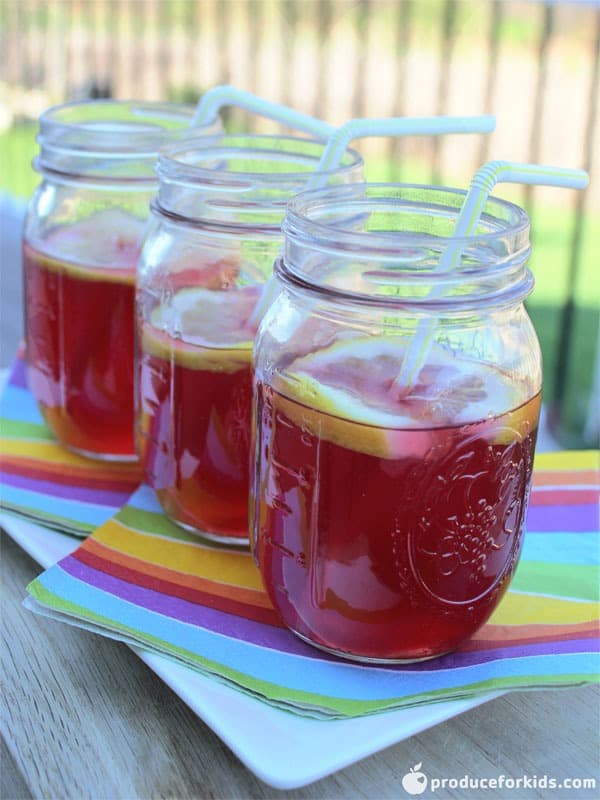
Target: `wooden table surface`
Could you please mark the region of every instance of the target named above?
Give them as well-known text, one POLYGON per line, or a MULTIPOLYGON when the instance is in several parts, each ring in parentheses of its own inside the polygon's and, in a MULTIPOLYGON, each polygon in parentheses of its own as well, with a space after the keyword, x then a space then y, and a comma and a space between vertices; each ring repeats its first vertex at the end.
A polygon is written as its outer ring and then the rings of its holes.
MULTIPOLYGON (((401 785, 402 776, 416 763, 423 762, 423 771, 430 777, 496 777, 502 773, 507 776, 598 777, 600 694, 597 687, 509 694, 455 718, 309 786, 286 792, 268 787, 244 767, 211 730, 124 645, 32 614, 21 607, 26 584, 42 570, 3 533, 1 543, 2 675, 2 735, 0 799, 40 798, 130 800, 137 798, 408 798, 401 785)), ((480 793, 458 788, 426 793, 421 797, 461 798, 597 798, 597 792, 581 790, 488 790, 480 793)))

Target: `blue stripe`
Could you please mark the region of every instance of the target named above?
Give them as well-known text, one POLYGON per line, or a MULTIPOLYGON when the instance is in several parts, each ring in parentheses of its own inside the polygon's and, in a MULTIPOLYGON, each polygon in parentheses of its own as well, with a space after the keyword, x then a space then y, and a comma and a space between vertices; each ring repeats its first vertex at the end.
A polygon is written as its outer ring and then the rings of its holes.
POLYGON ((463 686, 495 678, 512 678, 517 686, 521 676, 541 677, 543 682, 550 676, 567 676, 577 674, 595 675, 598 670, 598 655, 594 653, 540 656, 496 660, 477 665, 441 670, 428 671, 425 663, 419 672, 405 670, 352 665, 342 661, 327 661, 290 655, 210 632, 198 627, 180 622, 134 605, 71 577, 57 566, 40 576, 39 581, 51 592, 102 617, 113 620, 132 629, 157 638, 169 646, 179 647, 260 680, 295 690, 354 700, 387 700, 463 686))
POLYGON ((574 532, 570 533, 554 533, 550 535, 534 532, 527 532, 524 538, 522 561, 528 561, 588 565, 595 565, 599 563, 600 555, 598 538, 587 533, 574 532))
MULTIPOLYGON (((0 488, 2 499, 9 505, 26 509, 34 512, 39 511, 47 515, 56 515, 67 519, 85 523, 95 526, 101 525, 113 516, 115 508, 61 498, 50 495, 17 488, 3 484, 0 488)), ((65 487, 67 492, 69 487, 65 487)))
POLYGON ((2 394, 0 405, 0 415, 8 419, 36 424, 45 425, 33 395, 27 390, 17 387, 9 385, 2 394))
POLYGON ((159 503, 153 490, 153 489, 146 484, 142 484, 138 488, 127 501, 127 505, 132 508, 150 512, 163 514, 163 510, 159 503))

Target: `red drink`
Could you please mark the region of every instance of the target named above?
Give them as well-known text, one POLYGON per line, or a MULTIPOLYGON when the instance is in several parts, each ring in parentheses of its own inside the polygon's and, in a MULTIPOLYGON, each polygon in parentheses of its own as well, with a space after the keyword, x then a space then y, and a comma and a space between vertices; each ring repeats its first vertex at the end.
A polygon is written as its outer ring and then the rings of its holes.
POLYGON ((453 650, 486 622, 507 588, 519 556, 530 482, 540 400, 539 394, 514 410, 492 414, 484 409, 504 409, 514 390, 498 371, 473 364, 426 367, 409 397, 393 396, 389 391, 400 361, 390 353, 361 354, 360 341, 330 347, 329 360, 320 353, 297 360, 274 389, 259 383, 257 404, 256 556, 272 601, 288 627, 312 643, 339 654, 383 661, 424 659, 453 650), (443 400, 445 389, 454 383, 452 401, 443 400), (393 427, 384 423, 395 418, 400 423, 393 427))
POLYGON ((254 308, 259 291, 258 286, 225 291, 183 290, 177 293, 168 308, 158 306, 142 326, 140 338, 139 415, 140 451, 147 482, 153 487, 162 506, 170 517, 183 526, 213 538, 234 542, 248 540, 249 443, 252 389, 251 357, 254 328, 247 321, 254 308), (164 326, 182 330, 180 339, 164 331, 164 326))
POLYGON ((62 444, 85 455, 120 460, 135 459, 133 384, 135 269, 139 251, 139 226, 129 223, 128 230, 120 235, 118 227, 107 230, 108 219, 87 222, 49 236, 43 243, 43 252, 24 242, 24 275, 26 299, 26 327, 28 382, 47 423, 62 444), (85 249, 86 258, 76 258, 85 249))

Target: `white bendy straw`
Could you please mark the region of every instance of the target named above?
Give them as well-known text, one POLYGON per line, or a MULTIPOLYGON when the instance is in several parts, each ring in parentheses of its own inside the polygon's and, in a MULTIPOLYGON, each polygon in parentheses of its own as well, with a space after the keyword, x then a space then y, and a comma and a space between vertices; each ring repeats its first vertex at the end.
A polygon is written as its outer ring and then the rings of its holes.
POLYGON ((199 102, 191 124, 192 128, 205 125, 211 122, 222 108, 226 106, 236 106, 264 117, 278 122, 289 127, 309 133, 320 139, 325 140, 336 130, 333 125, 283 105, 272 102, 246 91, 230 85, 221 85, 208 90, 202 97, 199 102))
POLYGON ((370 137, 402 137, 412 135, 435 135, 474 133, 489 133, 495 129, 496 119, 491 115, 473 116, 398 117, 377 119, 365 118, 357 118, 348 121, 331 134, 316 171, 306 189, 315 188, 321 184, 323 174, 339 165, 350 142, 356 139, 370 137))
MULTIPOLYGON (((331 133, 319 163, 315 172, 307 183, 306 190, 318 188, 326 181, 328 173, 338 167, 351 141, 359 138, 418 135, 436 135, 474 133, 487 133, 495 130, 496 120, 493 115, 469 116, 398 117, 377 119, 367 118, 357 118, 348 121, 331 133)), ((258 324, 273 300, 277 290, 276 278, 272 277, 265 284, 260 298, 249 320, 250 324, 258 324)))
MULTIPOLYGON (((220 110, 227 106, 236 106, 265 117, 310 134, 324 142, 336 130, 335 126, 306 114, 294 110, 286 106, 274 103, 244 90, 235 87, 231 85, 220 85, 205 92, 198 102, 195 112, 190 123, 190 129, 208 126, 216 119, 220 110)), ((155 223, 151 215, 146 224, 146 228, 143 240, 147 238, 155 223)))
MULTIPOLYGON (((475 232, 482 212, 491 191, 497 183, 504 182, 519 183, 530 185, 544 185, 575 189, 583 189, 589 184, 589 175, 582 170, 496 160, 484 164, 476 173, 471 182, 451 238, 457 240, 444 251, 433 273, 444 273, 455 267, 461 258, 464 239, 475 232)), ((405 393, 413 383, 426 362, 433 340, 436 324, 434 319, 424 319, 419 322, 416 332, 409 345, 398 376, 390 389, 399 393, 405 393)), ((433 289, 428 296, 432 299, 441 294, 440 290, 433 289)))

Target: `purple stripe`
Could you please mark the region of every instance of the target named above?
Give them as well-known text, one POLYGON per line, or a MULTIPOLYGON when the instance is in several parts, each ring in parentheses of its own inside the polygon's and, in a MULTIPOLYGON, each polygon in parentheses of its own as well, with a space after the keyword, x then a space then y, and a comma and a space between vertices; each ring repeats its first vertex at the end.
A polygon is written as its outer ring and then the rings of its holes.
MULTIPOLYGON (((69 555, 59 566, 70 575, 99 589, 150 611, 174 618, 183 622, 260 646, 310 658, 331 661, 336 659, 303 643, 289 632, 220 611, 131 584, 91 568, 69 555)), ((453 653, 430 662, 404 665, 382 665, 383 669, 433 672, 469 666, 509 658, 543 655, 598 652, 598 639, 577 639, 515 645, 486 650, 453 653)))
POLYGON ((26 374, 26 366, 24 360, 20 358, 15 358, 12 367, 9 379, 9 384, 28 390, 26 374))
POLYGON ((70 555, 60 562, 60 567, 71 576, 133 604, 153 612, 177 619, 176 620, 268 648, 305 656, 314 656, 314 650, 285 629, 270 626, 213 609, 129 583, 89 567, 70 555))
POLYGON ((579 504, 570 506, 554 505, 545 505, 529 506, 527 517, 526 529, 533 532, 542 532, 546 533, 571 531, 576 532, 597 532, 600 524, 598 506, 594 504, 579 504))
POLYGON ((64 484, 55 483, 0 471, 0 483, 54 497, 105 506, 117 510, 127 501, 131 493, 127 491, 123 492, 104 490, 91 489, 64 484))
MULTIPOLYGON (((459 651, 439 658, 427 665, 427 671, 433 669, 450 669, 464 667, 504 659, 511 658, 580 653, 597 653, 600 649, 600 637, 585 639, 564 640, 511 645, 494 649, 478 650, 463 653, 459 651)), ((422 664, 404 665, 403 669, 411 669, 422 667, 422 664)))

